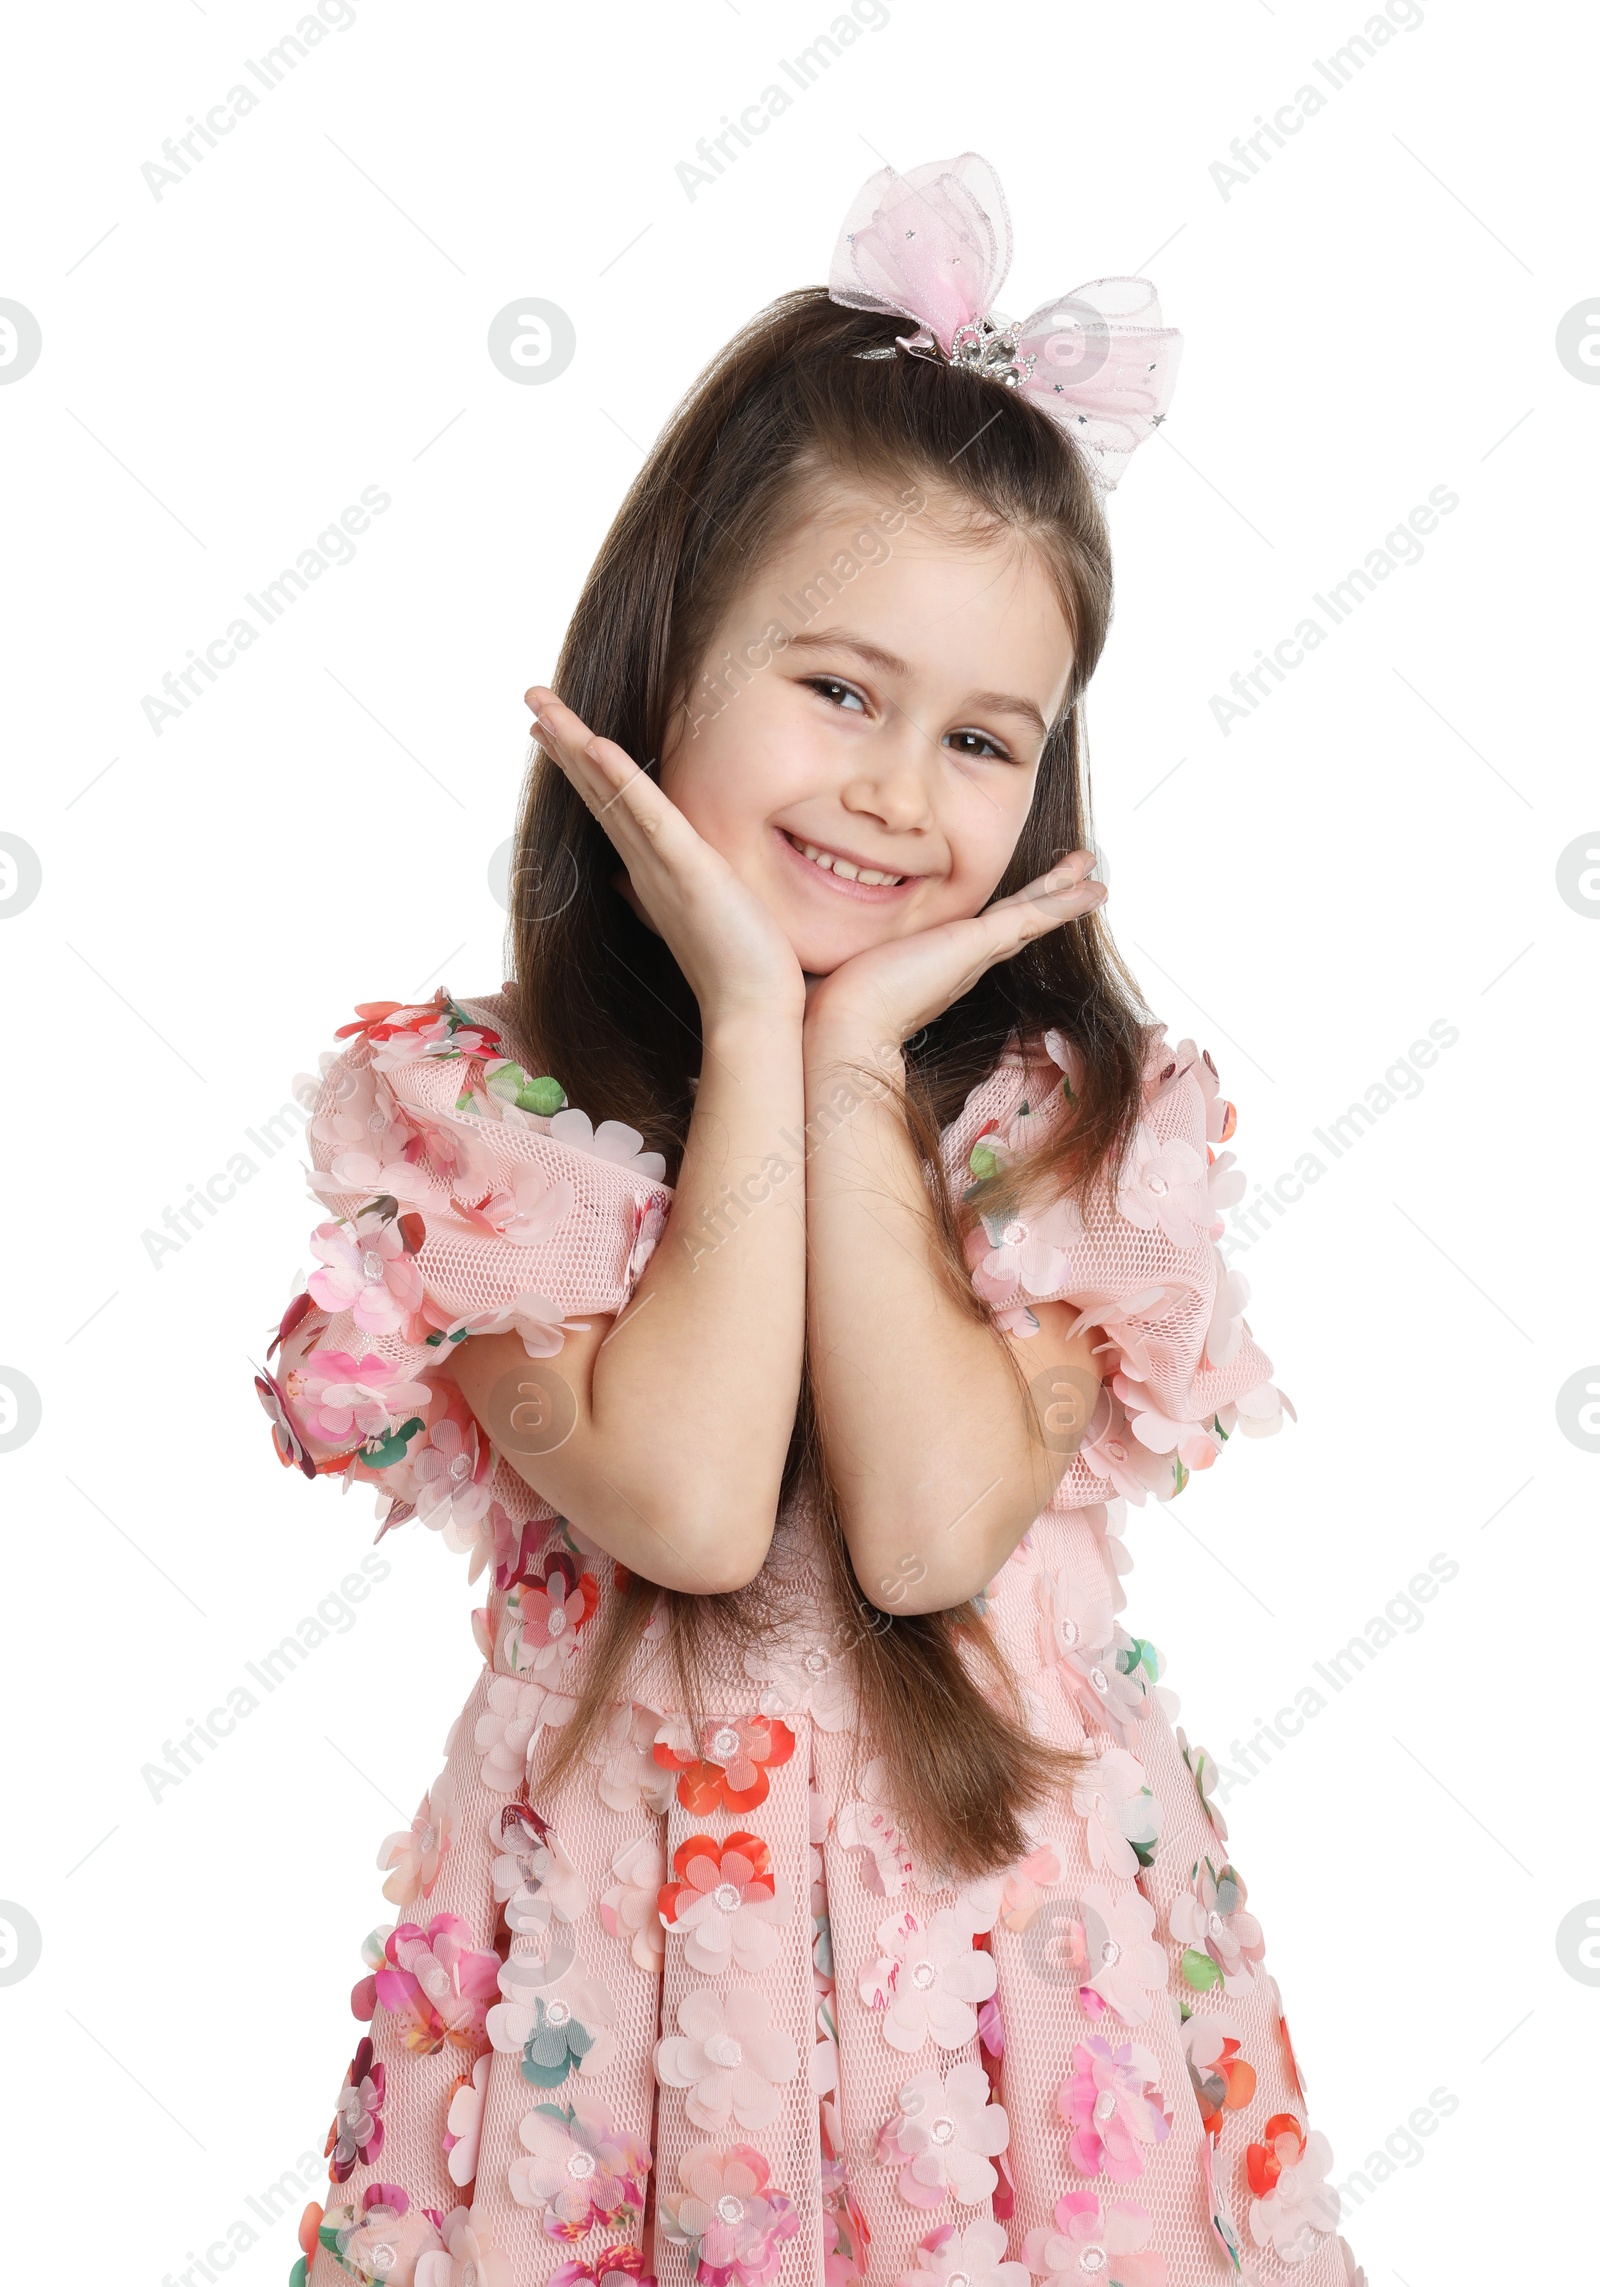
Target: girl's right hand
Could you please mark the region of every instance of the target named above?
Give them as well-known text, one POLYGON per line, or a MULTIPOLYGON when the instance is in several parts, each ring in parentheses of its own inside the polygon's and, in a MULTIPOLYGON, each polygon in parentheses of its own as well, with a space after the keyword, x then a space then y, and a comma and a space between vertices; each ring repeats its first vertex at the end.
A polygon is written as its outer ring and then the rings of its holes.
POLYGON ((705 841, 655 782, 617 743, 595 736, 546 686, 532 686, 526 694, 539 742, 577 790, 616 847, 643 913, 671 950, 698 1000, 704 1027, 739 1013, 804 1017, 806 981, 793 948, 772 915, 718 851, 705 841))

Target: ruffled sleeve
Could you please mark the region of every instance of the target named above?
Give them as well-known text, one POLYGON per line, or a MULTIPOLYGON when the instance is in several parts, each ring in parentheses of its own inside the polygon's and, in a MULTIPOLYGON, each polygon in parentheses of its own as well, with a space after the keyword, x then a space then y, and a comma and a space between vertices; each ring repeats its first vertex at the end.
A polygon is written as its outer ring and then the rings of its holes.
MULTIPOLYGON (((1007 1217, 981 1216, 967 1247, 974 1287, 1007 1332, 1025 1339, 1039 1330, 1031 1304, 1060 1300, 1076 1306, 1073 1328, 1097 1328, 1104 1379, 1096 1412, 1051 1506, 1086 1506, 1120 1493, 1136 1503, 1173 1497, 1193 1470, 1210 1466, 1232 1434, 1272 1435, 1294 1408, 1271 1380, 1272 1361, 1255 1341, 1244 1312, 1249 1286, 1222 1258, 1223 1210, 1242 1197, 1246 1181, 1224 1145, 1235 1132, 1235 1107, 1222 1096, 1215 1062, 1189 1038, 1172 1047, 1163 1028, 1148 1044, 1140 1122, 1118 1187, 1103 1183, 1084 1212, 1064 1193, 1007 1217)), ((1036 1147, 1065 1117, 1078 1067, 1077 1051, 1055 1031, 1011 1047, 941 1140, 945 1171, 961 1196, 1004 1161, 1036 1147)))
POLYGON ((470 1522, 489 1508, 497 1463, 458 1391, 437 1372, 458 1341, 515 1327, 531 1357, 556 1355, 572 1325, 623 1307, 664 1229, 672 1195, 660 1155, 643 1151, 639 1132, 611 1120, 596 1128, 550 1075, 531 1075, 508 1050, 509 1003, 503 994, 457 1003, 442 987, 427 1004, 363 1003, 300 1092, 308 1104, 309 1189, 320 1214, 309 1239, 313 1268, 296 1286, 255 1382, 284 1465, 375 1485, 390 1497, 386 1524, 413 1513, 470 1522))

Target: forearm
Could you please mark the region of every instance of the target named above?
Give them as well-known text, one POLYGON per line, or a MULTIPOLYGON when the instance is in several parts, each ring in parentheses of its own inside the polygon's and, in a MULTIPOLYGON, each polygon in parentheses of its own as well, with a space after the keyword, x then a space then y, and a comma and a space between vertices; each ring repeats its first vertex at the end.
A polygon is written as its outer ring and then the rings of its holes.
MULTIPOLYGON (((814 1139, 807 1175, 808 1313, 822 1437, 858 1579, 870 1600, 898 1613, 948 1609, 975 1594, 995 1573, 1053 1493, 1071 1452, 1039 1429, 1049 1404, 1024 1393, 993 1327, 968 1313, 950 1288, 916 1148, 892 1100, 882 1091, 864 1094, 852 1112, 834 1110, 834 1093, 852 1063, 901 1077, 898 1052, 878 1051, 859 1028, 808 1024, 805 1039, 807 1109, 814 1139)), ((1017 1346, 1030 1381, 1066 1370, 1079 1389, 1097 1378, 1087 1341, 1065 1346, 1041 1336, 1017 1346)))
POLYGON ((772 1537, 804 1352, 804 1169, 798 1152, 782 1140, 799 1128, 803 1098, 799 1011, 788 1021, 765 1012, 711 1025, 704 1035, 702 1075, 668 1223, 620 1315, 600 1314, 568 1331, 557 1354, 532 1358, 516 1331, 468 1336, 444 1365, 501 1459, 591 1540, 634 1573, 683 1593, 723 1593, 743 1586, 761 1570, 772 1537))
POLYGON ((735 1539, 753 1577, 770 1539, 799 1389, 804 1350, 805 1170, 794 1144, 801 1123, 803 1094, 799 1014, 788 1020, 745 1015, 707 1030, 695 1106, 667 1229, 595 1361, 591 1392, 592 1421, 609 1476, 666 1529, 713 1551, 735 1539))

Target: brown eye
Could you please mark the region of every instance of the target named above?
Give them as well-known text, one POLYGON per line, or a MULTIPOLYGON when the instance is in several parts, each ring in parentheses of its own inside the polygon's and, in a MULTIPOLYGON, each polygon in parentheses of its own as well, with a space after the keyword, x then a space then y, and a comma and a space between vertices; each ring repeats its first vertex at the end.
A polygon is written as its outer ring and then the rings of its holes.
POLYGON ((815 690, 829 699, 830 703, 837 706, 840 702, 832 696, 837 693, 849 699, 856 699, 864 712, 866 703, 861 694, 839 678, 829 677, 806 678, 805 687, 815 690))
POLYGON ((959 740, 973 740, 988 753, 979 753, 974 747, 964 747, 954 750, 982 759, 992 758, 1010 761, 1012 757, 987 734, 969 730, 962 730, 947 734, 946 744, 959 740))

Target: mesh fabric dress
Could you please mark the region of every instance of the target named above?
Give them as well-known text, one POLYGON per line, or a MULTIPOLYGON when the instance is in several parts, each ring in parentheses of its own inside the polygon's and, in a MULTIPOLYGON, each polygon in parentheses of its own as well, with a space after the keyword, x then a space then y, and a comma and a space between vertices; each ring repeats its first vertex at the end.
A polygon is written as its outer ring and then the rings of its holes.
MULTIPOLYGON (((1026 1336, 1031 1300, 1079 1303, 1121 1354, 1060 1488, 983 1600, 1041 1732, 1094 1761, 1038 1822, 1028 1858, 991 1880, 955 1886, 913 1858, 853 1709, 848 1641, 826 1600, 805 1502, 786 1507, 771 1549, 791 1623, 707 1679, 705 1724, 691 1732, 653 1629, 586 1761, 554 1791, 540 1783, 548 1736, 570 1718, 616 1568, 482 1439, 452 1382, 429 1383, 451 1342, 515 1324, 535 1357, 559 1350, 562 1318, 620 1310, 665 1230, 673 1195, 634 1131, 591 1122, 513 1058, 505 996, 461 1004, 441 992, 428 1007, 367 1006, 327 1056, 311 1130, 319 1267, 286 1313, 275 1371, 258 1382, 284 1461, 379 1487, 390 1525, 414 1515, 464 1553, 488 1592, 474 1623, 485 1664, 410 1829, 379 1848, 392 1917, 352 1951, 355 2054, 335 2099, 325 2210, 307 2212, 301 2279, 411 2287, 622 2287, 651 2274, 665 2287, 851 2287, 858 2280, 932 2287, 1191 2287, 1236 2279, 1347 2287, 1355 2271, 1254 1916, 1153 1646, 1123 1626, 1126 1506, 1171 1497, 1233 1434, 1275 1431, 1283 1405, 1213 1241, 1242 1182, 1224 1151, 1233 1115, 1193 1042, 1152 1044, 1141 1131, 1120 1192, 974 1231, 973 1281, 1007 1328, 1026 1336)), ((957 1186, 1060 1116, 1073 1053, 1053 1033, 1011 1049, 942 1138, 957 1186)))

